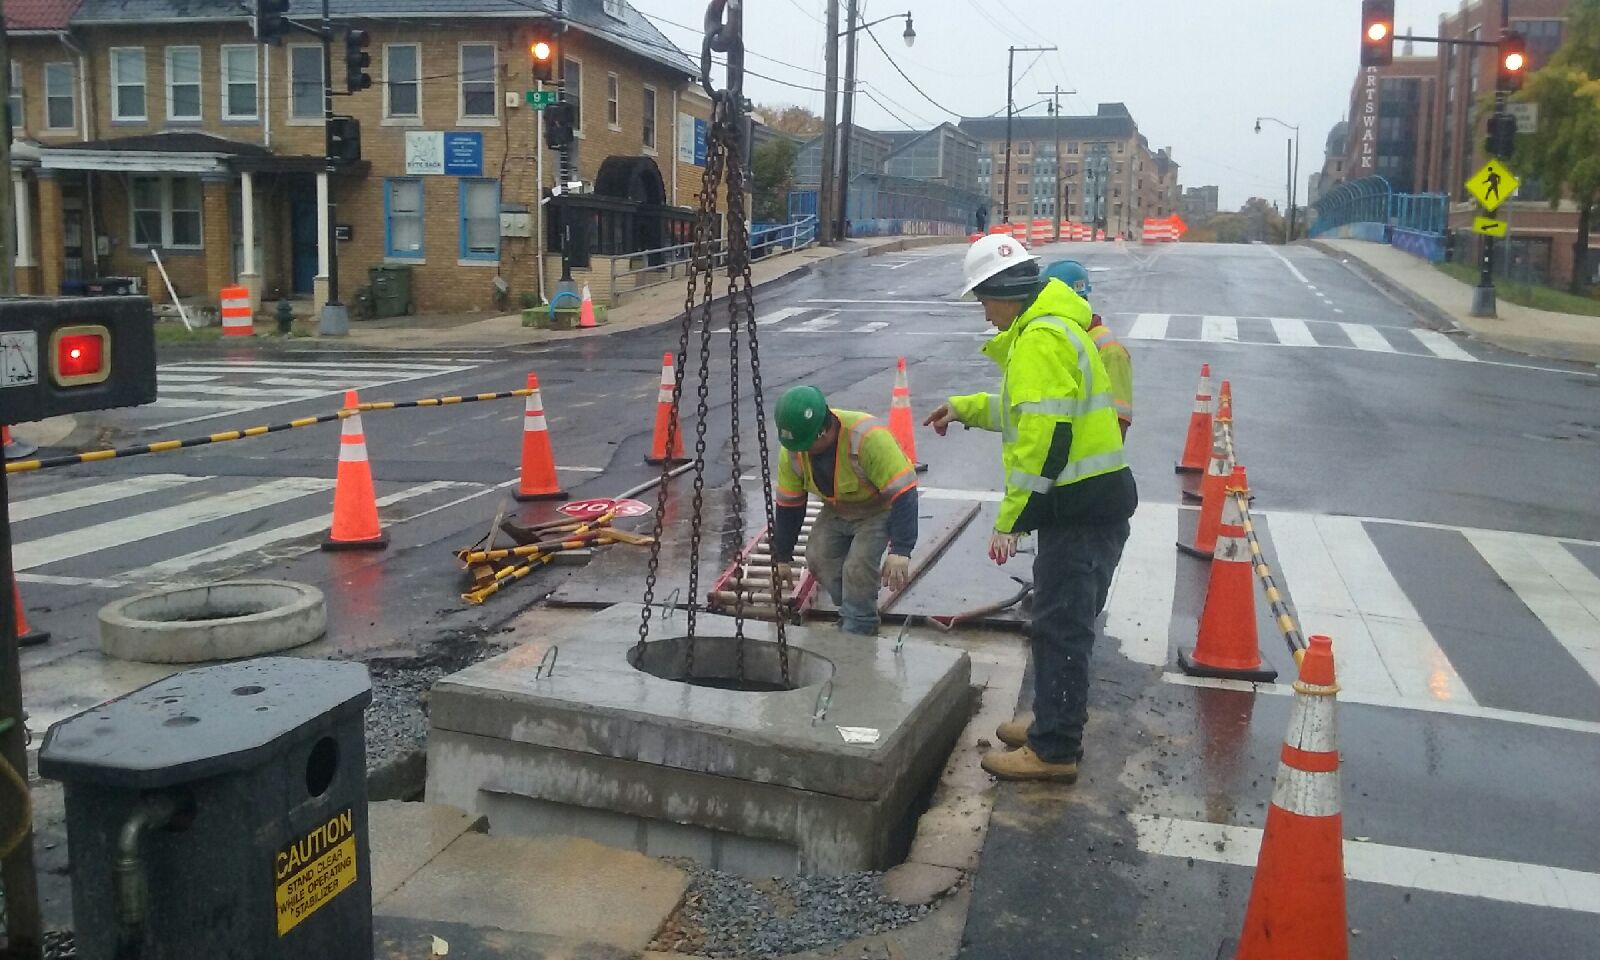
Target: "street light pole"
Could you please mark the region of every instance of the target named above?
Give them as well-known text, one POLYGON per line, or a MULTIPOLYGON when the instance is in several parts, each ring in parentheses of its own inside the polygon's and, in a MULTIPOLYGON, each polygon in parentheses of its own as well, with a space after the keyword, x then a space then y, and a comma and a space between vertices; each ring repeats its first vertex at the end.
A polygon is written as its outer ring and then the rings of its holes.
POLYGON ((839 135, 839 175, 836 237, 843 238, 847 231, 851 141, 853 137, 853 102, 856 88, 857 32, 891 19, 898 19, 903 16, 906 22, 903 38, 908 47, 913 45, 916 37, 910 12, 890 15, 871 22, 858 24, 858 0, 848 0, 848 9, 845 29, 837 34, 846 41, 846 66, 843 103, 843 114, 839 135))
POLYGON ((1286 140, 1286 201, 1288 205, 1285 221, 1285 245, 1293 240, 1296 226, 1296 180, 1298 176, 1299 138, 1299 125, 1288 123, 1274 117, 1258 116, 1255 121, 1254 132, 1260 134, 1263 120, 1271 121, 1293 132, 1293 138, 1286 140))
POLYGON ((1047 91, 1038 91, 1042 95, 1052 96, 1051 113, 1054 119, 1054 138, 1055 142, 1053 199, 1054 203, 1054 229, 1053 242, 1060 242, 1061 221, 1065 210, 1063 195, 1061 143, 1061 110, 1060 97, 1065 94, 1074 94, 1076 90, 1062 90, 1058 85, 1047 91))
POLYGON ((1004 179, 1004 189, 1002 203, 1002 223, 1009 223, 1009 215, 1011 202, 1010 189, 1014 107, 1013 94, 1014 82, 1014 60, 1016 52, 1051 52, 1057 50, 1055 45, 1044 47, 1008 47, 1008 58, 1006 108, 1006 135, 1004 179))

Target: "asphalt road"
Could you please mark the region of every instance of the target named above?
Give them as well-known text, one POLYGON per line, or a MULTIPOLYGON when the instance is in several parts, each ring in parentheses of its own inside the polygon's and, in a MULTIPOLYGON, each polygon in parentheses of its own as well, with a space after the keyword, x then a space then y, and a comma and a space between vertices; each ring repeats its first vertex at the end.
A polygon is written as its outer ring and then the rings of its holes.
MULTIPOLYGON (((1042 252, 1084 260, 1094 276, 1093 302, 1134 353, 1138 408, 1129 448, 1143 500, 1099 645, 1085 776, 1076 788, 1003 788, 975 889, 964 956, 1210 957, 1238 926, 1290 700, 1279 686, 1252 694, 1183 682, 1170 654, 1193 639, 1207 568, 1171 549, 1193 523, 1173 473, 1202 361, 1233 385, 1239 459, 1249 468, 1257 524, 1306 630, 1334 635, 1340 665, 1345 837, 1371 846, 1349 885, 1356 957, 1587 957, 1600 939, 1600 844, 1593 812, 1600 785, 1600 378, 1595 370, 1529 359, 1426 327, 1339 262, 1307 248, 1070 244, 1042 252)), ((318 583, 329 593, 331 630, 322 652, 366 658, 425 656, 487 634, 553 590, 595 601, 639 599, 639 578, 549 569, 481 607, 466 607, 450 550, 478 539, 505 501, 519 458, 521 404, 507 401, 363 417, 390 548, 380 553, 321 553, 338 444, 333 424, 217 446, 13 478, 16 558, 29 617, 57 639, 24 652, 25 683, 35 718, 51 720, 139 682, 139 671, 103 666, 93 654, 95 611, 108 600, 146 587, 253 573, 318 583)), ((342 389, 361 384, 363 400, 508 390, 538 372, 563 481, 575 497, 615 493, 653 475, 645 463, 662 352, 678 345, 671 326, 511 351, 348 352, 335 349, 178 353, 162 358, 162 404, 105 418, 117 442, 139 442, 283 420, 336 408, 342 389)), ((977 352, 986 328, 976 305, 954 303, 962 246, 837 261, 759 293, 761 367, 768 406, 785 385, 814 382, 840 407, 885 411, 897 356, 907 357, 918 417, 947 394, 987 389, 993 369, 977 352)), ((994 502, 998 441, 991 434, 918 432, 926 503, 994 502)), ((976 527, 937 564, 918 611, 1010 584, 984 559, 976 527)), ((716 339, 707 424, 708 490, 729 488, 725 333, 716 339)), ((749 497, 708 497, 710 576, 733 543, 732 511, 749 497)), ((1292 664, 1259 600, 1260 646, 1288 681, 1292 664)), ((751 410, 742 417, 743 475, 757 472, 751 410)), ((548 516, 549 505, 511 506, 529 520, 548 516)))

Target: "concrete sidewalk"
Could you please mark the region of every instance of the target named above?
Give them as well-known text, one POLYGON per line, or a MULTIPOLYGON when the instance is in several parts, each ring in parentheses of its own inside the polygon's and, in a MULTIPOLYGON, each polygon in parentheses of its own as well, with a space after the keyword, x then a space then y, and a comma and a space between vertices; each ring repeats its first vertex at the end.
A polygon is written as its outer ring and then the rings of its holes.
POLYGON ((1324 239, 1311 241, 1312 245, 1335 257, 1351 262, 1375 283, 1399 297, 1406 305, 1439 323, 1456 328, 1508 350, 1539 357, 1600 364, 1600 317, 1564 314, 1527 307, 1500 300, 1497 306, 1498 318, 1480 318, 1469 315, 1473 287, 1447 275, 1428 262, 1388 245, 1349 239, 1324 239))

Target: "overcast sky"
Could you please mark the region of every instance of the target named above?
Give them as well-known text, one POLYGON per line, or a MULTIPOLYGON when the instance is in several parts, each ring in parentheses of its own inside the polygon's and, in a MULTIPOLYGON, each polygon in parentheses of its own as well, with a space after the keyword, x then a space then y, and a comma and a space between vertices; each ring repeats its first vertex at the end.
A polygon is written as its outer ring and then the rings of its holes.
MULTIPOLYGON (((1004 111, 1007 46, 1058 46, 1053 54, 1016 53, 1015 100, 1020 113, 1043 114, 1038 91, 1057 86, 1078 92, 1062 99, 1065 114, 1093 113, 1098 102, 1124 101, 1153 148, 1171 147, 1185 186, 1218 184, 1223 209, 1235 209, 1251 195, 1282 201, 1285 187, 1285 139, 1290 133, 1270 124, 1253 134, 1256 115, 1275 116, 1302 128, 1301 193, 1308 173, 1321 166, 1323 143, 1331 125, 1344 116, 1359 60, 1360 0, 1079 0, 860 0, 867 21, 909 9, 914 14, 917 42, 909 51, 902 41, 903 20, 891 20, 872 29, 889 54, 936 106, 900 77, 868 38, 862 39, 858 69, 864 92, 856 98, 857 123, 875 129, 925 128, 954 117, 940 107, 971 117, 1004 111)), ((793 102, 821 112, 822 92, 793 87, 822 87, 824 0, 746 0, 747 67, 782 82, 750 77, 746 94, 758 102, 793 102)), ((630 0, 698 61, 702 0, 630 0), (696 28, 688 31, 665 23, 660 17, 696 28)), ((1440 13, 1456 11, 1460 0, 1397 0, 1397 28, 1433 36, 1440 13)), ((1417 54, 1431 54, 1434 46, 1418 44, 1417 54)))

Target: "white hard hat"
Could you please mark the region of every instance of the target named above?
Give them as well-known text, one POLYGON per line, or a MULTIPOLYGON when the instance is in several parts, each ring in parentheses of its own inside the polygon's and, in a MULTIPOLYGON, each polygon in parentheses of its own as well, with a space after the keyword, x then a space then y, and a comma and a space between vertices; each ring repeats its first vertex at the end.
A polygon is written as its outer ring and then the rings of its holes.
POLYGON ((982 283, 1009 269, 1030 262, 1036 262, 1040 259, 1024 247, 1020 241, 1006 234, 989 234, 972 243, 967 252, 963 263, 964 285, 960 295, 962 299, 974 299, 973 290, 982 283))

